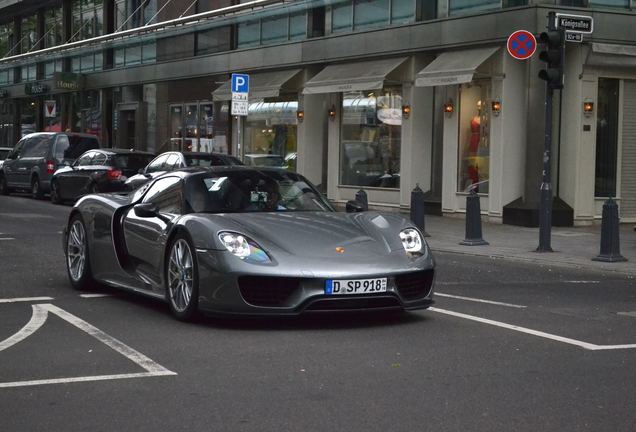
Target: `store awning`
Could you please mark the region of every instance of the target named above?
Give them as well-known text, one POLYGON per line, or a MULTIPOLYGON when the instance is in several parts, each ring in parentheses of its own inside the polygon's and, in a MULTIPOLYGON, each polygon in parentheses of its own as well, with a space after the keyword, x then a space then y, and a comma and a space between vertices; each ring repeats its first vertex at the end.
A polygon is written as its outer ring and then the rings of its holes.
POLYGON ((454 51, 441 53, 438 57, 416 75, 415 85, 422 87, 448 85, 466 83, 472 81, 478 67, 492 56, 499 48, 497 47, 488 47, 466 50, 454 51))
POLYGON ((631 68, 636 67, 636 46, 630 45, 611 44, 601 43, 592 43, 591 49, 586 60, 586 66, 601 67, 619 67, 623 68, 627 67, 631 68))
POLYGON ((357 91, 381 89, 384 85, 387 76, 408 59, 405 57, 370 61, 350 63, 336 64, 327 66, 320 72, 305 84, 303 94, 314 94, 333 93, 347 91, 357 91))
MULTIPOLYGON (((267 98, 272 97, 278 97, 286 84, 300 73, 302 69, 287 70, 264 72, 249 74, 250 78, 249 87, 249 96, 250 100, 267 98)), ((231 79, 212 92, 214 101, 224 101, 231 100, 231 79)))

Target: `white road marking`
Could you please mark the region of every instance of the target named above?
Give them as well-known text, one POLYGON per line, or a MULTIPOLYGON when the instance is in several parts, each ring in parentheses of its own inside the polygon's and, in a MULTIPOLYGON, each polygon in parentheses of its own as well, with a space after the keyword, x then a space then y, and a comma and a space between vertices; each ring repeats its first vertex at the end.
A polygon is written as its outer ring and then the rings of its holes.
POLYGON ((24 328, 14 335, 0 343, 0 351, 23 340, 40 328, 45 321, 49 312, 54 314, 76 327, 92 336, 144 369, 147 372, 135 373, 61 378, 0 383, 1 388, 80 382, 161 376, 177 375, 177 373, 170 371, 139 352, 77 317, 52 304, 38 304, 33 306, 33 316, 31 320, 24 328))
POLYGON ((453 316, 478 322, 495 326, 532 335, 560 342, 580 347, 589 350, 597 351, 604 350, 631 349, 636 348, 636 344, 610 345, 598 345, 585 342, 552 334, 523 327, 487 319, 465 314, 438 308, 431 307, 429 310, 440 313, 453 316))
POLYGON ((15 238, 11 238, 5 237, 7 238, 0 238, 0 241, 2 241, 15 240, 15 238))
POLYGON ((490 304, 503 306, 515 308, 526 308, 527 306, 506 303, 488 300, 461 296, 453 295, 439 292, 435 292, 434 295, 436 296, 445 297, 463 300, 477 302, 490 304))
POLYGON ((51 297, 26 297, 22 298, 16 298, 0 299, 0 303, 8 303, 21 302, 42 301, 50 301, 55 300, 51 297))
POLYGON ((580 284, 596 284, 600 283, 600 281, 592 280, 566 280, 568 281, 563 281, 563 283, 580 284))
POLYGON ((636 311, 627 311, 625 312, 617 312, 617 315, 624 316, 635 317, 636 319, 636 311))
POLYGON ((33 313, 29 322, 19 331, 10 337, 0 342, 0 352, 22 341, 39 329, 43 325, 47 318, 48 312, 45 310, 32 305, 33 313))
POLYGON ((96 298, 109 297, 112 295, 106 294, 100 294, 96 293, 94 294, 80 294, 79 296, 82 298, 90 299, 91 298, 96 298))

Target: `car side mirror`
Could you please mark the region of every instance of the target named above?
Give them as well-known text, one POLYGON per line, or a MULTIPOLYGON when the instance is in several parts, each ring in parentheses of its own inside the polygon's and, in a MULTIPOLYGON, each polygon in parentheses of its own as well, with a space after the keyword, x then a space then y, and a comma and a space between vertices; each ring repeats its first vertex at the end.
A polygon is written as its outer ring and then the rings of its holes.
POLYGON ((135 215, 142 218, 148 218, 159 217, 158 207, 153 203, 141 203, 143 204, 138 204, 133 207, 135 215))
POLYGON ((353 213, 362 212, 364 211, 364 207, 362 204, 357 201, 353 200, 349 200, 346 204, 346 212, 349 213, 353 213))

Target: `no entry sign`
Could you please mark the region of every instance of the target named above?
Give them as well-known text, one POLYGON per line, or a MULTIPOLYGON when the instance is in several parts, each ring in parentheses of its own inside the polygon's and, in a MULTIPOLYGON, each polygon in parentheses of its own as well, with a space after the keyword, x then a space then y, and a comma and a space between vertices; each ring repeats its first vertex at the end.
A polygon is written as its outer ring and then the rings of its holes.
POLYGON ((508 39, 507 44, 507 49, 511 56, 516 59, 523 60, 530 58, 536 50, 537 44, 536 40, 533 34, 525 30, 519 30, 512 33, 508 39))

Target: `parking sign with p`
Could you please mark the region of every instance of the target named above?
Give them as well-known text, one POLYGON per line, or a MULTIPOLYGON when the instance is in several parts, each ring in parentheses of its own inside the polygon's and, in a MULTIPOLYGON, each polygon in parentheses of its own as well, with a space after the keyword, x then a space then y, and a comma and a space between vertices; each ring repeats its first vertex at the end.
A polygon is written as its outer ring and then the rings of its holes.
POLYGON ((232 93, 249 93, 249 75, 245 74, 232 74, 231 81, 231 89, 232 93))

